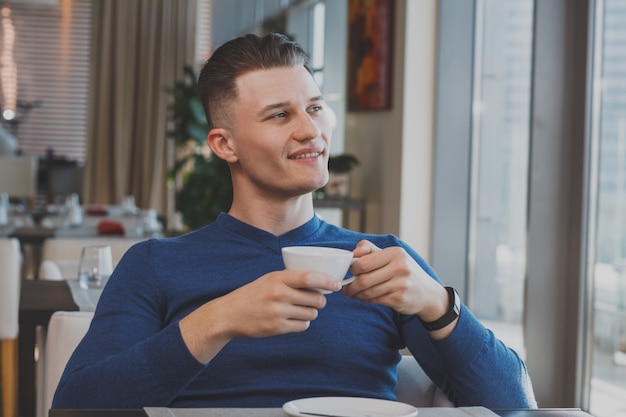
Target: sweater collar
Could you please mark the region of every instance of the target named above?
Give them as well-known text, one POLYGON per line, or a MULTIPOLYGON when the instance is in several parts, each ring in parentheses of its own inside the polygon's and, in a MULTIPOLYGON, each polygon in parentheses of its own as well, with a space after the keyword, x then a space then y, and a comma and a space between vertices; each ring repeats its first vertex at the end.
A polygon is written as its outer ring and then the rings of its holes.
POLYGON ((255 242, 263 244, 269 247, 278 253, 283 246, 300 245, 304 243, 322 227, 323 221, 316 215, 302 225, 279 236, 273 234, 261 229, 255 227, 239 220, 226 213, 221 213, 216 220, 215 224, 227 232, 255 242))

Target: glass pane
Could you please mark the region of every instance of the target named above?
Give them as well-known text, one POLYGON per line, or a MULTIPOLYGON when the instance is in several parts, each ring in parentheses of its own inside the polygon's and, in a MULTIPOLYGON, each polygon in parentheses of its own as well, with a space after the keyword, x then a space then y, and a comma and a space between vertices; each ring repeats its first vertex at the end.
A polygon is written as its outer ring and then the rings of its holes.
POLYGON ((317 3, 312 8, 313 27, 312 40, 313 38, 312 50, 310 54, 311 60, 311 64, 315 72, 314 76, 319 87, 323 89, 323 78, 325 35, 325 21, 326 5, 323 3, 317 3))
POLYGON ((590 412, 598 417, 609 417, 626 416, 626 2, 622 0, 605 0, 596 2, 595 57, 594 120, 592 124, 592 140, 597 150, 595 194, 590 195, 596 200, 589 203, 595 207, 595 222, 590 222, 596 229, 590 231, 589 236, 595 236, 594 249, 595 259, 591 260, 593 266, 593 301, 591 327, 593 338, 590 355, 590 412))
POLYGON ((470 216, 469 269, 470 306, 479 319, 522 356, 524 352, 522 324, 526 253, 526 220, 531 78, 533 0, 484 0, 477 2, 476 23, 473 112, 471 196, 470 216))

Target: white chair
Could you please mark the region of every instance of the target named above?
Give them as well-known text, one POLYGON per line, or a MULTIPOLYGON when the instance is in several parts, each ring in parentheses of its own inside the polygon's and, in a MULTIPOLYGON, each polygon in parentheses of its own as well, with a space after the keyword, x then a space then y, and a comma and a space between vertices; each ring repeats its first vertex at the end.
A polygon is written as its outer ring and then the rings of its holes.
POLYGON ((20 287, 20 276, 21 258, 19 242, 16 238, 0 238, 0 342, 1 360, 0 367, 2 374, 1 382, 2 386, 2 416, 7 417, 15 417, 17 413, 17 352, 18 318, 20 287))
POLYGON ((59 280, 67 279, 73 276, 76 277, 78 269, 78 262, 56 260, 58 261, 50 260, 44 260, 40 263, 38 275, 38 279, 49 280, 59 280))
POLYGON ((397 375, 398 381, 395 391, 398 401, 410 404, 416 407, 454 407, 454 405, 446 396, 430 379, 412 356, 403 354, 400 362, 398 365, 397 375))
POLYGON ((67 237, 59 237, 55 238, 47 239, 43 242, 41 261, 38 275, 39 279, 59 280, 77 277, 78 267, 83 246, 98 245, 107 245, 111 246, 113 264, 116 265, 120 260, 126 251, 133 245, 143 240, 142 238, 110 237, 83 237, 79 238, 67 237))
POLYGON ((52 315, 49 323, 45 345, 43 363, 44 368, 43 387, 41 387, 42 395, 40 398, 41 402, 38 412, 39 416, 47 416, 52 403, 53 397, 64 369, 71 355, 86 333, 93 317, 93 312, 84 312, 74 311, 70 312, 62 311, 58 311, 52 315))

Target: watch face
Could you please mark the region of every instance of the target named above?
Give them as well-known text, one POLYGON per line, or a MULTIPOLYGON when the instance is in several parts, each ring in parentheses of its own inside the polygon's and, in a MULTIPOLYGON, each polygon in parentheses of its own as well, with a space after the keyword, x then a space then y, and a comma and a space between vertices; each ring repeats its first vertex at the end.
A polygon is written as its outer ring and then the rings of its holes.
POLYGON ((453 289, 454 295, 454 310, 458 316, 460 313, 461 302, 460 297, 458 293, 455 289, 453 289))

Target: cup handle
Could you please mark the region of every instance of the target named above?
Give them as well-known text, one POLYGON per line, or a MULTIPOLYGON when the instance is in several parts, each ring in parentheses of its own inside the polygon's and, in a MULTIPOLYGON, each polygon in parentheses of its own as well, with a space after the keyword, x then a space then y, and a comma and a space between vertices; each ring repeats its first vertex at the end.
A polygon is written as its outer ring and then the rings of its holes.
MULTIPOLYGON (((356 279, 356 276, 352 276, 352 277, 345 279, 341 281, 342 287, 351 283, 356 279)), ((355 258, 353 257, 350 263, 350 265, 354 264, 359 258, 355 258)))
POLYGON ((342 287, 351 283, 356 279, 356 276, 353 276, 351 277, 341 281, 341 283, 342 287))

